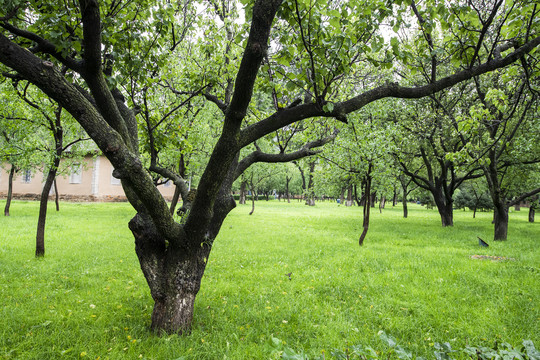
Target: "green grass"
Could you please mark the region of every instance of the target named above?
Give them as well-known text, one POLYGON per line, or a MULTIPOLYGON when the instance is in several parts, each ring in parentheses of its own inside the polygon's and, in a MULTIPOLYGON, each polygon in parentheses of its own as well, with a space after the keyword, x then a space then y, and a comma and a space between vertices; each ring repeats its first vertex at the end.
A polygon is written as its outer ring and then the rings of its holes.
POLYGON ((472 345, 493 346, 495 339, 520 346, 522 339, 531 339, 539 346, 540 321, 540 223, 527 223, 527 210, 511 213, 508 242, 492 242, 491 213, 480 213, 473 220, 471 212, 456 211, 454 228, 441 228, 437 211, 411 206, 408 219, 402 219, 401 206, 373 212, 371 227, 364 246, 360 248, 357 243, 361 230, 361 209, 323 203, 311 208, 298 203, 259 201, 253 216, 248 216, 250 205, 237 207, 227 219, 214 246, 196 303, 192 335, 158 337, 149 332, 152 301, 134 252, 134 242, 126 224, 134 213, 128 204, 85 204, 62 203, 59 214, 50 208, 46 233, 46 257, 40 261, 33 257, 38 203, 17 201, 12 206, 10 218, 0 217, 0 359, 179 359, 270 359, 280 357, 270 340, 277 337, 297 352, 303 351, 311 357, 357 344, 369 345, 384 352, 385 346, 377 335, 380 329, 396 338, 398 343, 416 355, 433 358, 434 343, 448 341, 454 349, 472 345), (514 259, 507 261, 473 260, 473 254, 502 256, 514 259), (478 247, 477 235, 491 243, 488 249, 478 247), (292 281, 285 275, 291 271, 292 281))

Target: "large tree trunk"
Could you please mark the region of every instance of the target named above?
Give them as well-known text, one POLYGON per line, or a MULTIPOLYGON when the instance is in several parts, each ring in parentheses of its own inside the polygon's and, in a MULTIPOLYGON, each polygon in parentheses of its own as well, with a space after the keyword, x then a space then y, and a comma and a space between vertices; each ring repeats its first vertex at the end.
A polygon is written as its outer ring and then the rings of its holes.
POLYGON ((47 177, 42 190, 40 201, 40 205, 37 229, 36 238, 36 244, 35 257, 43 257, 45 253, 45 247, 44 240, 47 209, 49 194, 56 176, 56 172, 60 161, 60 157, 56 157, 53 164, 49 170, 47 177))
POLYGON ((189 333, 193 317, 194 302, 200 286, 211 244, 201 243, 200 247, 194 246, 190 248, 179 248, 172 246, 167 246, 166 242, 157 231, 150 218, 142 214, 138 214, 130 221, 129 226, 135 238, 136 252, 144 275, 150 288, 151 294, 154 301, 154 306, 151 319, 151 329, 158 334, 162 332, 169 333, 189 333))
POLYGON ((13 178, 16 172, 16 167, 12 164, 10 171, 8 181, 8 190, 5 207, 4 210, 4 215, 6 216, 10 216, 10 208, 12 197, 13 182, 13 178))
POLYGON ((442 226, 444 227, 449 226, 453 226, 453 203, 451 198, 447 199, 444 195, 441 189, 432 189, 431 193, 432 193, 434 200, 441 218, 442 226))

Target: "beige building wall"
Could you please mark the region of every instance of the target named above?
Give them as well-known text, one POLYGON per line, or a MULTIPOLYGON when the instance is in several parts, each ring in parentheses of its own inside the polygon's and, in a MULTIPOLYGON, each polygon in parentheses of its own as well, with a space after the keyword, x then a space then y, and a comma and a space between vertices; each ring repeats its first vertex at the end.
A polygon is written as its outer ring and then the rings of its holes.
MULTIPOLYGON (((109 201, 125 199, 125 195, 119 180, 112 176, 113 166, 105 156, 87 156, 83 161, 82 165, 73 167, 70 174, 67 174, 57 177, 57 182, 58 192, 60 196, 75 200, 79 199, 89 201, 109 201)), ((37 196, 41 194, 44 179, 41 171, 31 171, 29 176, 25 171, 21 171, 15 177, 13 183, 13 193, 15 197, 20 197, 24 196, 28 197, 37 196)), ((0 170, 0 196, 5 197, 8 190, 9 165, 5 164, 0 170)), ((167 185, 162 185, 157 188, 168 201, 174 196, 175 187, 170 181, 167 185)), ((50 194, 55 194, 53 189, 50 194)))
MULTIPOLYGON (((43 177, 41 171, 31 171, 27 172, 23 171, 16 174, 13 179, 13 193, 22 194, 27 194, 25 193, 34 194, 40 194, 42 189, 42 185, 43 177)), ((9 173, 10 166, 7 164, 0 169, 0 194, 6 194, 8 189, 9 173)))

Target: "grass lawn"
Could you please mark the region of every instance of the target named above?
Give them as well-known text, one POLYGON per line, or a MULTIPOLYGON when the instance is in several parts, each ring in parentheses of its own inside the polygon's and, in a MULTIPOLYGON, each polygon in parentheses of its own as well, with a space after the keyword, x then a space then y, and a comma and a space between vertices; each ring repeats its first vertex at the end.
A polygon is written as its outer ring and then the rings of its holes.
MULTIPOLYGON (((214 246, 196 303, 192 335, 158 337, 149 332, 150 316, 153 304, 134 251, 134 241, 126 225, 134 211, 125 203, 62 203, 59 214, 50 206, 46 232, 46 257, 40 260, 34 258, 38 203, 17 201, 12 204, 11 217, 0 217, 0 359, 279 359, 284 346, 313 357, 332 358, 332 349, 345 350, 359 344, 374 347, 384 359, 396 357, 378 334, 382 330, 414 355, 432 359, 438 343, 448 342, 455 350, 469 345, 493 347, 495 340, 521 346, 522 340, 530 339, 540 348, 540 223, 527 223, 527 209, 510 214, 509 241, 494 243, 492 239, 491 213, 478 213, 474 220, 471 212, 455 211, 455 227, 442 229, 437 211, 411 205, 408 219, 403 219, 401 206, 373 212, 371 226, 363 248, 357 246, 361 228, 361 208, 348 208, 331 203, 321 203, 311 208, 297 202, 258 201, 253 215, 249 217, 250 205, 238 206, 227 219, 214 246), (472 255, 501 256, 512 259, 501 261, 472 259, 472 255), (477 235, 489 242, 490 248, 479 248, 477 235)), ((455 353, 454 358, 464 358, 464 353, 455 353)))

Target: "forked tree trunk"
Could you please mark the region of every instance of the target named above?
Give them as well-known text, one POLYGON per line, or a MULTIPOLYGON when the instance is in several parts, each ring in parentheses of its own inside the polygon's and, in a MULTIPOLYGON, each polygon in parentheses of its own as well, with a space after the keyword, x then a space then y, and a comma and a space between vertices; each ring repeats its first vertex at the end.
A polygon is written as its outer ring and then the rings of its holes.
POLYGON ((445 227, 449 226, 453 226, 453 204, 452 199, 447 199, 442 192, 442 190, 438 191, 432 191, 431 192, 433 196, 436 205, 441 218, 442 226, 445 227))
POLYGON ((8 184, 8 190, 5 207, 4 210, 4 215, 6 216, 10 216, 10 208, 12 197, 13 182, 13 178, 16 172, 16 166, 12 165, 9 173, 8 184))
POLYGON ((150 219, 138 213, 130 222, 129 226, 135 238, 136 252, 144 275, 150 288, 151 294, 154 301, 154 306, 151 319, 151 329, 156 333, 189 333, 192 323, 195 298, 200 288, 201 281, 205 268, 211 244, 202 243, 198 247, 178 249, 172 246, 167 246, 165 240, 161 237, 150 219))

